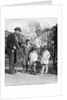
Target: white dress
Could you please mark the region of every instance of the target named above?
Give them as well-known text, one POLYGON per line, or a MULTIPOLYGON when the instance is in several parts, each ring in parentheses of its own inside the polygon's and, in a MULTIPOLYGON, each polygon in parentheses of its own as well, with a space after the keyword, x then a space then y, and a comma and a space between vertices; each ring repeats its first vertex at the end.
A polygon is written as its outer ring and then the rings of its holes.
POLYGON ((29 58, 30 58, 29 63, 30 65, 34 62, 38 60, 38 55, 36 51, 34 51, 30 53, 29 58))
POLYGON ((49 62, 50 54, 48 50, 47 50, 43 52, 41 60, 41 64, 49 64, 49 62))

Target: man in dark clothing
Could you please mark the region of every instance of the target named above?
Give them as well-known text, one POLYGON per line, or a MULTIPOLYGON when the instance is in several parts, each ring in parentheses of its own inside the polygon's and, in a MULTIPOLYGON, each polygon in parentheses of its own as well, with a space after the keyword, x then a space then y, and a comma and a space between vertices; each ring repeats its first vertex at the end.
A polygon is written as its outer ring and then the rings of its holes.
POLYGON ((7 38, 7 53, 9 56, 9 70, 10 74, 14 74, 16 71, 14 69, 14 65, 16 62, 17 54, 17 50, 19 45, 18 44, 19 40, 20 40, 18 35, 21 31, 21 28, 20 27, 16 27, 14 30, 15 32, 14 33, 9 35, 7 38))

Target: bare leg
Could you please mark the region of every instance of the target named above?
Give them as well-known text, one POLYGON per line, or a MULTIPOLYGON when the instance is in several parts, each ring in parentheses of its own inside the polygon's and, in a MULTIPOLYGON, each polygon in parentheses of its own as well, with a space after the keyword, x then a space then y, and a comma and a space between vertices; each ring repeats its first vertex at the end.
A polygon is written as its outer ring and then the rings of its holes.
POLYGON ((45 69, 45 64, 43 65, 42 66, 41 74, 43 74, 45 69))
POLYGON ((45 73, 48 73, 48 64, 46 64, 46 69, 45 73))

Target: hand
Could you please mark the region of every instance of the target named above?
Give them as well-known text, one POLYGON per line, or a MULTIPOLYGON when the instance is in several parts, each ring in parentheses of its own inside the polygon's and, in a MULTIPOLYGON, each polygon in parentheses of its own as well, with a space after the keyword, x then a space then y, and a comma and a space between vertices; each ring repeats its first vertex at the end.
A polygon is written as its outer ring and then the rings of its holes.
POLYGON ((29 62, 28 60, 28 64, 29 66, 29 62))
POLYGON ((14 50, 11 51, 14 52, 14 50))
POLYGON ((14 46, 13 47, 16 51, 16 46, 14 46))

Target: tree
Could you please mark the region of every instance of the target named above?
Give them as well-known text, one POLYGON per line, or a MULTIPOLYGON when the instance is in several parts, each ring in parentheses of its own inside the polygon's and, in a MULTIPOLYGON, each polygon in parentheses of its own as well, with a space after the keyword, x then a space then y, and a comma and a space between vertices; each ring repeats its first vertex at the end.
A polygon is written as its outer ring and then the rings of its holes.
POLYGON ((42 32, 41 27, 39 22, 37 22, 33 21, 35 22, 30 22, 28 25, 30 29, 30 33, 34 33, 32 34, 36 33, 37 36, 40 36, 42 32))

